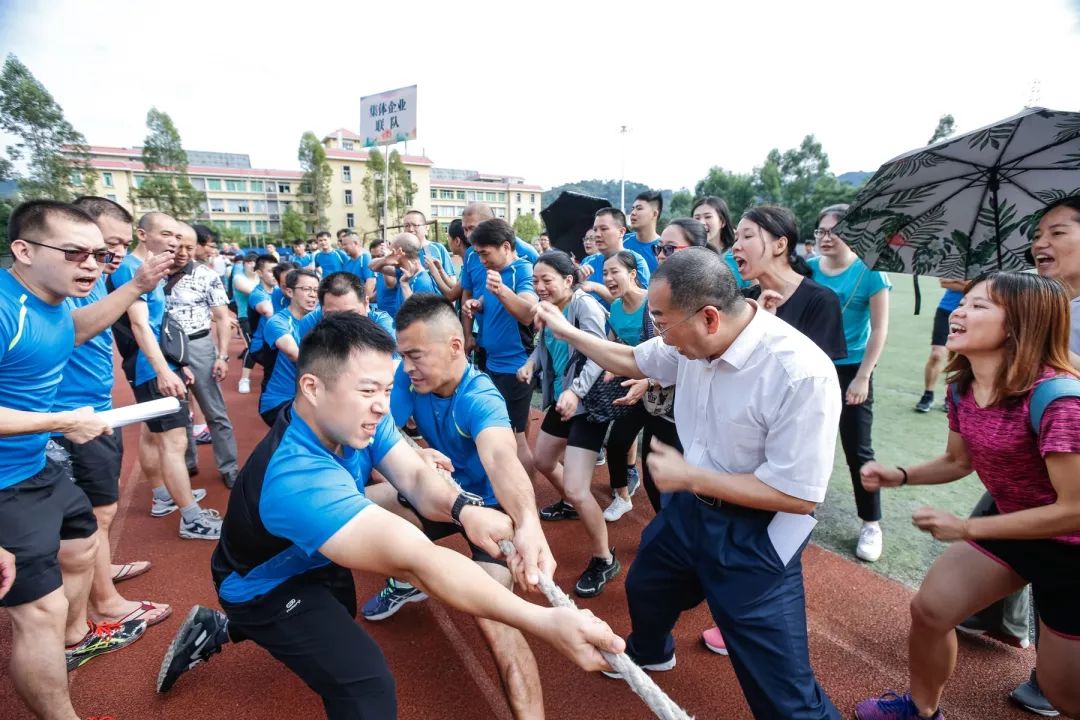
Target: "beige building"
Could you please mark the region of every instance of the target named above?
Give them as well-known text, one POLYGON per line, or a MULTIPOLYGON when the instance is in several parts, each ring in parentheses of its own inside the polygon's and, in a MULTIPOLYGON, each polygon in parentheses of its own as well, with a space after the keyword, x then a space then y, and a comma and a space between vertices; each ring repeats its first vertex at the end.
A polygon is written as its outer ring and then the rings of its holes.
POLYGON ((431 218, 447 222, 461 216, 466 205, 471 202, 484 202, 491 206, 496 216, 512 223, 518 216, 529 215, 538 218, 541 207, 542 187, 526 184, 522 177, 482 174, 474 171, 431 168, 430 193, 431 218))

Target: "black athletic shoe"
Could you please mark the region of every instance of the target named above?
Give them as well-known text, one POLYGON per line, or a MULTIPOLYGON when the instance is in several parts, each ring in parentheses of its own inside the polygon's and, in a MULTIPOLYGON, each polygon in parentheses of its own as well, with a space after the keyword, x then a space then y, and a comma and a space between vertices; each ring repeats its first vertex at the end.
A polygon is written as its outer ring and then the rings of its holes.
POLYGON ((579 519, 579 513, 569 504, 562 500, 560 500, 539 510, 539 515, 542 520, 551 521, 579 519))
POLYGON ((227 626, 228 620, 222 612, 196 605, 192 609, 175 636, 167 651, 160 668, 156 687, 158 693, 164 693, 170 690, 180 676, 186 671, 207 660, 215 653, 220 652, 224 644, 228 642, 227 626))
POLYGON ((581 597, 588 598, 594 597, 601 593, 605 585, 620 572, 621 566, 612 549, 612 557, 610 563, 598 557, 591 558, 588 566, 579 579, 574 589, 576 594, 581 597))
POLYGON ((914 410, 921 413, 926 413, 930 411, 933 405, 934 395, 932 392, 924 392, 917 404, 915 405, 914 410))
POLYGON ((1038 684, 1035 671, 1033 669, 1029 680, 1019 686, 1010 693, 1010 698, 1022 707, 1030 712, 1047 717, 1055 717, 1060 715, 1059 711, 1053 707, 1043 694, 1038 684))

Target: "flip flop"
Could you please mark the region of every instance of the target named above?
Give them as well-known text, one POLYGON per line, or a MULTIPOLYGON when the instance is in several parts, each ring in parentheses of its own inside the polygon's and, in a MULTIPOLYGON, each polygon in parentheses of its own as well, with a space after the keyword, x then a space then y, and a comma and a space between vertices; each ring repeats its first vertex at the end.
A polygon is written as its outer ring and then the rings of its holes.
POLYGON ((106 620, 110 622, 122 623, 134 620, 144 620, 148 628, 162 622, 172 614, 172 610, 171 606, 164 604, 156 604, 150 601, 140 601, 140 606, 125 616, 115 620, 106 620))
POLYGON ((152 565, 149 561, 134 561, 136 562, 122 564, 112 577, 114 584, 136 577, 145 573, 151 569, 152 565))

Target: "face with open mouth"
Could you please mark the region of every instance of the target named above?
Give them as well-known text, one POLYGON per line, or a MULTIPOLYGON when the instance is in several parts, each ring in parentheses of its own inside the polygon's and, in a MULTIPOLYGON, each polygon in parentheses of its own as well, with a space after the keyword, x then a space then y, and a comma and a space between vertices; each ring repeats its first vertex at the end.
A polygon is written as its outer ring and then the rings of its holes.
POLYGON ((1031 250, 1036 269, 1039 275, 1060 280, 1076 290, 1080 290, 1080 244, 1080 212, 1066 206, 1058 206, 1046 213, 1040 221, 1035 234, 1031 250))
POLYGON ((732 248, 732 254, 743 280, 755 280, 771 269, 778 260, 777 256, 782 253, 783 249, 779 240, 774 238, 758 224, 744 217, 737 226, 736 241, 732 248))
POLYGON ((971 288, 964 296, 959 306, 951 313, 946 348, 951 351, 964 355, 997 350, 1003 346, 1006 336, 1004 309, 993 301, 990 294, 990 282, 983 281, 971 288))
POLYGON ((353 352, 348 363, 342 368, 330 386, 322 386, 316 397, 315 418, 322 435, 335 443, 359 449, 367 446, 375 435, 378 425, 388 412, 394 374, 393 360, 390 355, 370 350, 353 352))

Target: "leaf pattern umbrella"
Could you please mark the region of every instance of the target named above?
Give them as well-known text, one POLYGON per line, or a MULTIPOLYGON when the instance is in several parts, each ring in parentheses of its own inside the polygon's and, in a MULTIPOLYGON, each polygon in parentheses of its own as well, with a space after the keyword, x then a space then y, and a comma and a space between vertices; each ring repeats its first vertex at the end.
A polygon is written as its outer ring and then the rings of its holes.
POLYGON ((851 247, 872 269, 938 277, 970 279, 987 270, 1023 270, 1031 267, 1027 254, 1040 211, 1049 203, 1068 196, 1080 195, 1080 113, 1031 108, 998 123, 900 156, 882 166, 859 193, 837 231, 851 247))

